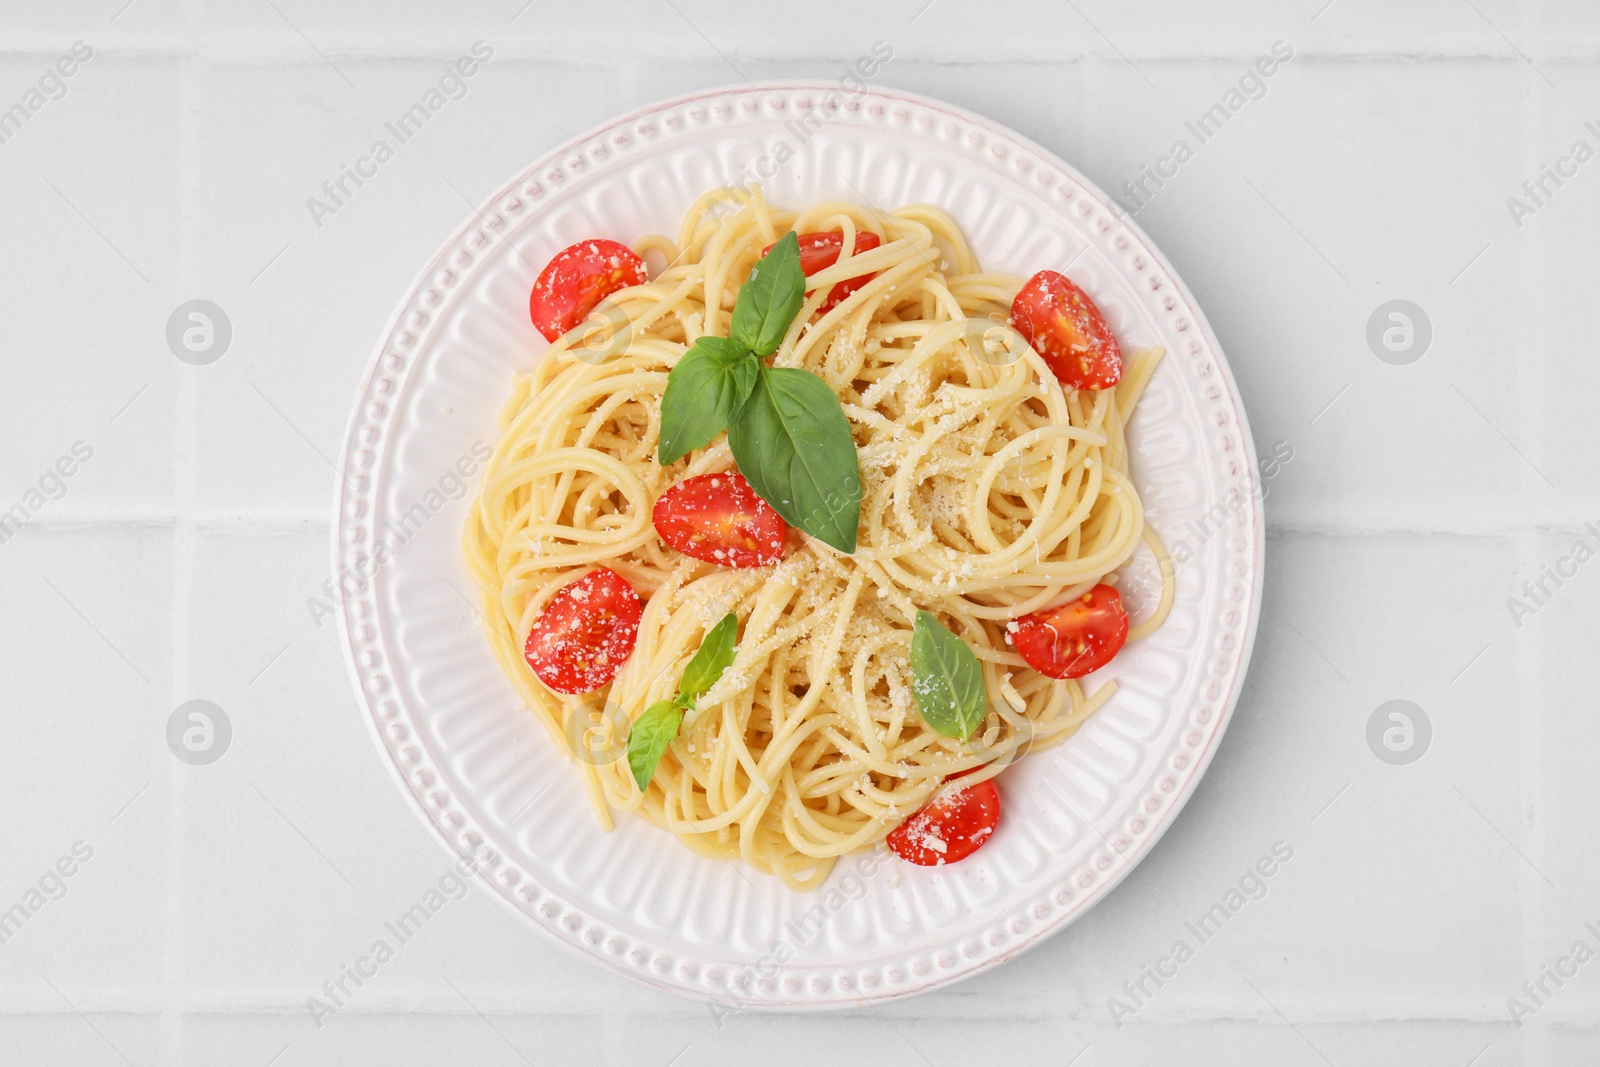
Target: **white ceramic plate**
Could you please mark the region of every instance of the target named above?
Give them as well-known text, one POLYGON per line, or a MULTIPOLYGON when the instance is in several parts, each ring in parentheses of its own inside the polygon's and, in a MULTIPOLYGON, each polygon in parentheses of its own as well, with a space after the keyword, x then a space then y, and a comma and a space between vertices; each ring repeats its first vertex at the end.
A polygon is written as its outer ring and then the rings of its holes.
POLYGON ((484 852, 483 882, 530 925, 601 964, 660 989, 766 1009, 817 1009, 913 995, 988 969, 1056 933, 1111 891, 1174 819, 1214 753, 1237 698, 1256 628, 1264 539, 1250 434, 1225 360, 1198 307, 1158 250, 1081 175, 1043 149, 980 117, 931 100, 876 88, 852 99, 828 84, 783 84, 703 92, 626 115, 555 150, 507 183, 441 248, 400 302, 359 389, 344 446, 335 506, 333 565, 349 593, 339 617, 354 683, 382 756, 417 812, 453 854, 484 852), (583 237, 674 233, 683 210, 704 190, 758 170, 771 203, 795 207, 834 197, 889 208, 930 201, 956 217, 986 267, 1020 274, 1061 267, 1094 297, 1126 347, 1164 345, 1168 352, 1135 418, 1131 452, 1151 520, 1171 546, 1187 548, 1170 621, 1106 669, 1122 690, 1065 745, 1026 759, 1002 778, 1005 813, 998 833, 972 858, 942 869, 847 856, 820 892, 796 896, 773 879, 694 855, 642 820, 627 818, 609 835, 595 827, 576 772, 519 703, 485 647, 457 540, 476 473, 475 442, 488 444, 511 378, 545 348, 528 319, 527 296, 537 271, 557 250, 583 237))

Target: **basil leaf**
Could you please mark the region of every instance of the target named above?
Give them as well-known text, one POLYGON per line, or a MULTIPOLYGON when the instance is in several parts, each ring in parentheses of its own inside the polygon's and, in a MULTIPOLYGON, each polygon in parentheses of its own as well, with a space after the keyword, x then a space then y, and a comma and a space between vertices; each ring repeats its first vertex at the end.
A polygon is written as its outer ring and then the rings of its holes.
POLYGON ((743 348, 726 338, 705 336, 698 339, 671 370, 662 401, 662 422, 658 453, 659 462, 665 466, 691 451, 703 447, 724 430, 754 388, 760 367, 759 360, 743 348))
POLYGON ((913 695, 923 719, 935 731, 962 741, 968 740, 982 722, 986 711, 987 695, 981 666, 972 648, 940 623, 936 617, 925 611, 919 611, 916 618, 910 658, 913 672, 913 695))
POLYGON ((679 687, 680 698, 688 698, 691 706, 693 701, 711 688, 734 660, 736 653, 738 616, 730 612, 706 633, 698 650, 685 669, 679 687))
POLYGON ((772 354, 780 345, 794 317, 804 300, 805 276, 801 267, 797 235, 791 230, 781 238, 764 257, 757 262, 746 282, 740 287, 731 321, 731 340, 763 357, 772 354))
POLYGON ((671 701, 659 701, 649 707, 630 728, 627 744, 627 759, 635 780, 642 792, 648 787, 661 758, 676 735, 684 713, 671 701))
POLYGON ((840 401, 827 384, 810 371, 794 368, 762 368, 755 388, 728 427, 729 442, 738 468, 761 498, 793 526, 843 552, 856 551, 862 490, 857 453, 840 401))

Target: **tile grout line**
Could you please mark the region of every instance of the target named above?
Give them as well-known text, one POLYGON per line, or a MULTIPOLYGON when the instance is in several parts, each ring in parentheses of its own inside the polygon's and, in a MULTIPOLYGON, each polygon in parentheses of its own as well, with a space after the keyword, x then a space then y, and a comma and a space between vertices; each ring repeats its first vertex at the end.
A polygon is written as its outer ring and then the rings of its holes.
MULTIPOLYGON (((198 377, 190 373, 181 376, 176 396, 174 495, 180 506, 173 533, 172 675, 170 697, 181 704, 189 681, 190 666, 188 644, 197 531, 188 515, 194 508, 197 478, 198 414, 198 377)), ((174 758, 169 761, 168 843, 163 964, 163 1002, 159 1028, 159 1058, 162 1063, 184 1063, 184 1019, 174 997, 187 988, 185 917, 187 905, 185 831, 185 764, 174 758)), ((181 196, 176 272, 177 285, 187 288, 198 272, 199 228, 195 206, 199 192, 200 98, 200 52, 198 48, 184 60, 180 71, 178 168, 181 196)), ((198 1, 188 0, 184 12, 191 27, 198 26, 198 1)))
MULTIPOLYGON (((529 1018, 596 1015, 591 993, 575 993, 555 1003, 547 999, 530 1008, 540 989, 531 985, 494 987, 491 980, 463 986, 477 1007, 440 1005, 437 985, 418 979, 415 984, 381 993, 361 994, 372 999, 347 1003, 339 1014, 370 1018, 390 1016, 477 1018, 476 1010, 496 1018, 529 1018)), ((1505 1006, 1464 994, 1448 998, 1448 1004, 1422 994, 1375 1012, 1370 1003, 1351 1005, 1348 1000, 1330 1005, 1326 995, 1303 994, 1294 999, 1274 997, 1274 1002, 1300 1025, 1321 1026, 1425 1023, 1445 1023, 1508 1028, 1505 1006)), ((205 985, 186 989, 180 1010, 191 1016, 247 1018, 274 1017, 304 1021, 306 988, 284 984, 226 993, 205 985)), ((896 1008, 906 1020, 996 1018, 1011 1021, 1038 1020, 1062 1003, 1039 996, 1025 1001, 1008 1000, 1003 1008, 983 1007, 976 1001, 958 1006, 933 994, 933 1000, 906 1001, 896 1008)), ((1185 1026, 1206 1021, 1270 1022, 1278 1018, 1270 1009, 1242 1010, 1235 1004, 1220 1004, 1215 993, 1173 1004, 1149 1020, 1152 1026, 1185 1026)), ((86 1014, 157 1016, 164 1001, 158 992, 83 985, 73 987, 73 1002, 86 1014)), ((1547 1003, 1545 1010, 1554 1024, 1586 1031, 1593 1029, 1596 997, 1579 1000, 1560 999, 1547 1003)), ((0 1021, 27 1016, 75 1017, 75 1011, 58 1000, 39 997, 0 1005, 0 1021)), ((661 1020, 704 1017, 704 1005, 686 1001, 681 1009, 636 1007, 629 1016, 661 1020)), ((262 1049, 263 1062, 277 1048, 262 1049)))
MULTIPOLYGON (((306 56, 305 39, 285 28, 274 30, 257 26, 217 30, 180 37, 161 31, 121 34, 114 47, 119 55, 135 58, 173 59, 192 54, 199 48, 229 66, 315 66, 321 61, 306 56)), ((318 34, 319 47, 330 56, 357 62, 450 59, 454 53, 439 44, 439 26, 392 30, 378 38, 367 32, 324 27, 318 34)), ((1371 46, 1331 44, 1296 52, 1308 59, 1377 63, 1428 61, 1481 61, 1525 65, 1525 58, 1483 41, 1445 45, 1421 43, 1384 48, 1385 41, 1372 41, 1371 46)), ((1258 52, 1221 44, 1195 44, 1192 40, 1175 46, 1126 51, 1099 42, 1072 54, 1074 59, 1120 64, 1130 59, 1143 63, 1249 63, 1258 52)), ((539 38, 510 36, 508 60, 535 63, 562 61, 585 66, 615 63, 616 50, 583 51, 573 45, 592 45, 592 35, 569 29, 539 38)), ((1056 46, 1078 40, 1070 35, 1027 38, 1031 50, 1001 58, 970 58, 970 52, 929 51, 923 62, 932 67, 993 67, 1008 64, 1050 65, 1060 61, 1056 46)), ((785 51, 772 48, 758 36, 742 38, 724 49, 737 58, 757 63, 778 61, 851 62, 856 53, 824 47, 785 51)), ((683 58, 671 45, 702 45, 704 40, 686 29, 682 34, 666 33, 644 38, 627 54, 636 63, 670 63, 683 58)), ((0 58, 51 57, 59 50, 59 39, 42 31, 9 32, 0 46, 0 58)), ((1542 61, 1577 62, 1592 59, 1600 43, 1542 40, 1527 54, 1542 61)))
MULTIPOLYGON (((1522 864, 1518 874, 1516 891, 1519 921, 1518 965, 1526 976, 1537 973, 1538 935, 1542 885, 1537 875, 1522 864)), ((1539 777, 1537 765, 1530 757, 1539 742, 1535 725, 1530 715, 1519 715, 1516 801, 1518 809, 1516 827, 1525 834, 1532 830, 1534 815, 1523 817, 1523 811, 1535 801, 1539 777)), ((1539 258, 1535 235, 1531 233, 1518 246, 1519 274, 1516 288, 1521 306, 1528 308, 1533 322, 1533 342, 1526 333, 1521 344, 1542 352, 1539 342, 1543 325, 1541 302, 1529 308, 1529 300, 1537 300, 1536 285, 1539 258)), ((1519 169, 1527 174, 1537 171, 1537 125, 1542 116, 1529 73, 1522 72, 1523 97, 1516 111, 1522 120, 1516 146, 1519 169)), ((1512 533, 1513 556, 1519 568, 1537 567, 1538 531, 1523 525, 1512 533)), ((1512 674, 1518 692, 1527 698, 1531 679, 1536 685, 1536 674, 1529 670, 1527 640, 1515 641, 1512 674)), ((1517 411, 1524 433, 1536 432, 1537 420, 1528 420, 1529 398, 1537 392, 1527 381, 1536 371, 1520 378, 1517 411)), ((1520 1033, 1522 1055, 1542 1046, 1543 1023, 1535 1017, 1530 1027, 1520 1033)), ((1535 491, 1525 464, 1518 473, 1517 496, 1524 514, 1535 491)), ((1533 441, 1526 446, 1539 456, 1533 441)), ((1543 1062, 1536 1054, 1530 1062, 1543 1062)))
MULTIPOLYGON (((1540 707, 1539 637, 1537 629, 1517 644, 1515 674, 1519 691, 1523 696, 1520 734, 1519 799, 1528 812, 1525 831, 1531 838, 1527 845, 1543 869, 1546 858, 1541 828, 1543 729, 1538 715, 1527 712, 1540 707)), ((1519 285, 1522 300, 1534 325, 1531 338, 1535 352, 1546 352, 1546 304, 1542 297, 1547 247, 1538 228, 1532 228, 1525 246, 1524 270, 1519 285)), ((1521 437, 1531 454, 1545 460, 1543 422, 1539 410, 1543 397, 1545 364, 1541 358, 1521 361, 1531 372, 1521 379, 1518 402, 1521 437)), ((1524 972, 1536 973, 1550 889, 1543 878, 1524 868, 1520 881, 1529 889, 1522 912, 1524 972)), ((1525 87, 1523 132, 1521 147, 1523 173, 1534 174, 1538 167, 1538 140, 1548 110, 1543 106, 1542 89, 1530 69, 1522 74, 1525 87)), ((1521 1052, 1532 1062, 1545 1062, 1546 1023, 1535 1017, 1521 1052)), ((1517 554, 1522 565, 1537 570, 1541 535, 1535 528, 1518 535, 1517 554)), ((1543 494, 1543 488, 1525 467, 1520 481, 1525 509, 1532 498, 1543 494)))
MULTIPOLYGON (((1583 534, 1586 525, 1600 509, 1600 499, 1591 505, 1560 512, 1531 513, 1511 523, 1482 517, 1482 510, 1497 506, 1497 501, 1488 501, 1474 514, 1420 514, 1410 517, 1368 513, 1351 520, 1352 510, 1336 517, 1300 514, 1267 522, 1268 536, 1287 536, 1373 538, 1419 536, 1508 539, 1530 530, 1542 534, 1583 534)), ((23 528, 44 535, 123 528, 175 528, 182 523, 202 533, 234 533, 244 535, 314 534, 326 538, 331 522, 325 509, 294 511, 250 511, 238 508, 210 508, 182 512, 142 512, 130 510, 108 510, 102 513, 81 512, 25 523, 23 528)))

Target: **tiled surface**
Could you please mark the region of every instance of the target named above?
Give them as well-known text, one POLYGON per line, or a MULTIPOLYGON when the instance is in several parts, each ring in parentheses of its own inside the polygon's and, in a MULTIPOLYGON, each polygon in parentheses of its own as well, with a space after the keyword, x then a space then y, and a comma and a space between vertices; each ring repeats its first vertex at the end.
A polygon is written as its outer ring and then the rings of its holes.
POLYGON ((1579 940, 1600 951, 1595 635, 1600 563, 1576 563, 1576 541, 1600 552, 1600 481, 1590 353, 1600 158, 1582 166, 1517 225, 1506 202, 1581 139, 1600 152, 1600 16, 1575 0, 1322 0, 963 5, 954 0, 822 1, 800 12, 689 0, 342 3, 101 0, 82 6, 11 0, 0 20, 0 110, 23 96, 77 40, 95 53, 0 151, 6 256, 0 258, 0 511, 26 501, 30 525, 0 543, 7 825, 0 857, 0 903, 41 902, 0 948, 0 1061, 22 1064, 738 1063, 895 1062, 1587 1065, 1600 1060, 1600 962, 1552 982, 1579 940), (748 79, 839 76, 878 40, 895 49, 879 80, 980 111, 1053 149, 1118 195, 1280 40, 1295 56, 1136 213, 1198 295, 1232 360, 1261 449, 1291 456, 1270 483, 1268 607, 1237 721, 1194 800, 1138 873, 1074 928, 1005 967, 924 999, 826 1018, 733 1017, 632 986, 537 938, 475 888, 450 903, 331 1019, 307 1006, 444 872, 444 859, 395 791, 354 711, 333 626, 307 607, 324 580, 331 462, 368 348, 411 275, 479 198, 536 154, 606 117, 671 93, 748 79), (320 226, 304 203, 480 39, 494 55, 422 133, 320 226), (168 314, 196 296, 224 306, 236 330, 229 354, 209 367, 179 363, 165 346, 168 314), (1431 350, 1408 367, 1381 363, 1366 345, 1367 317, 1394 297, 1423 306, 1434 328, 1431 350), (235 735, 222 762, 192 767, 167 751, 168 715, 196 697, 224 707, 235 735), (1368 750, 1367 719, 1392 698, 1423 707, 1434 734, 1421 762, 1390 766, 1368 750), (1293 853, 1203 945, 1189 925, 1277 845, 1293 853), (1161 986, 1141 977, 1183 939, 1196 951, 1161 986), (1574 575, 1532 590, 1546 564, 1574 575))

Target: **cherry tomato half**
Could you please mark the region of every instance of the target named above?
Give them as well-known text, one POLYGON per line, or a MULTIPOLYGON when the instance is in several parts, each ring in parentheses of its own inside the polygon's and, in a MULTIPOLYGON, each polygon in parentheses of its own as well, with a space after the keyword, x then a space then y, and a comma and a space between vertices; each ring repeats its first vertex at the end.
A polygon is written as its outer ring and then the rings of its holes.
POLYGON ((1035 274, 1021 289, 1014 301, 1011 314, 1013 325, 1041 356, 1060 382, 1074 389, 1108 389, 1120 380, 1123 368, 1120 347, 1096 304, 1077 286, 1061 274, 1046 270, 1035 274))
POLYGON ((749 568, 776 564, 783 556, 788 524, 756 493, 742 474, 732 471, 686 479, 667 490, 655 503, 652 518, 657 532, 666 543, 686 555, 706 562, 734 568, 749 568))
POLYGON ((1053 678, 1079 678, 1107 664, 1125 644, 1129 627, 1127 614, 1117 589, 1101 583, 1072 601, 1025 615, 1015 623, 1009 637, 1026 663, 1041 673, 1053 678))
POLYGON ((887 845, 899 857, 917 865, 937 866, 956 862, 973 853, 987 841, 998 825, 1001 810, 1000 797, 992 779, 975 785, 957 789, 946 786, 926 805, 908 818, 887 836, 887 845))
MULTIPOLYGON (((830 231, 798 234, 802 272, 808 277, 837 263, 843 248, 843 231, 830 231)), ((818 313, 826 313, 868 282, 875 274, 867 274, 839 282, 833 287, 818 313)), ((867 231, 856 231, 854 247, 854 255, 877 247, 881 244, 879 236, 867 231)), ((771 249, 770 245, 762 251, 764 256, 771 249)))
POLYGON ((649 278, 644 262, 628 246, 606 239, 591 239, 576 243, 558 253, 542 270, 530 293, 530 313, 533 323, 548 340, 553 342, 583 321, 602 299, 626 287, 643 284, 649 278))
POLYGON ((641 600, 624 578, 615 572, 601 566, 569 584, 553 597, 530 631, 525 646, 525 656, 534 673, 546 686, 562 694, 590 693, 612 681, 635 646, 642 610, 641 600))

